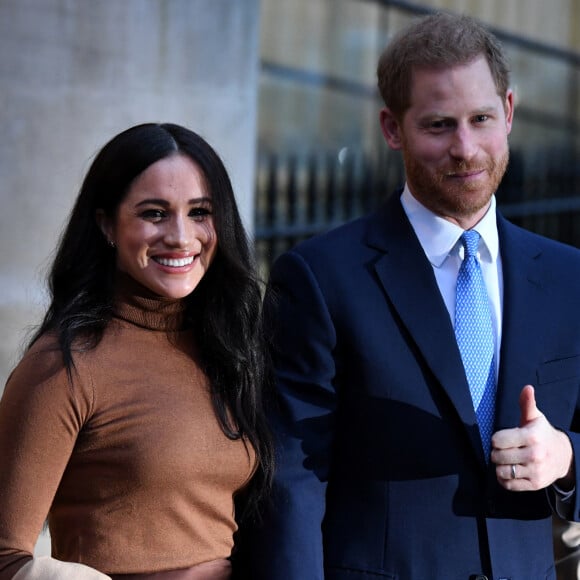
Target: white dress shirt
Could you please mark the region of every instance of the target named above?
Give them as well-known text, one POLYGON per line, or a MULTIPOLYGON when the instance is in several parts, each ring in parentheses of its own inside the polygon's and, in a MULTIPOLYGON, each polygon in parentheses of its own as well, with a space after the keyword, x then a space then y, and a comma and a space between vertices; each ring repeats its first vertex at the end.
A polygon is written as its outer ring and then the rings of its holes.
MULTIPOLYGON (((452 323, 454 326, 455 312, 456 282, 464 251, 460 238, 464 230, 457 225, 435 214, 419 202, 405 185, 401 200, 405 212, 433 269, 438 286, 448 311, 452 323)), ((480 236, 478 256, 487 290, 492 318, 492 327, 494 331, 496 379, 499 365, 499 352, 501 341, 503 294, 503 278, 495 209, 496 205, 495 197, 492 196, 490 205, 485 215, 473 228, 480 236)))

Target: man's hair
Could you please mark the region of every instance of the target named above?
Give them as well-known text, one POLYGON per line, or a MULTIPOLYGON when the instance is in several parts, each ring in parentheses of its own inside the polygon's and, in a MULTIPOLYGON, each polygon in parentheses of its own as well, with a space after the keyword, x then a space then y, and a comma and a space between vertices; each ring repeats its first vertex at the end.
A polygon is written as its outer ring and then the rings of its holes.
POLYGON ((475 19, 467 16, 440 12, 422 18, 397 34, 387 46, 381 56, 377 68, 378 88, 385 104, 397 118, 401 119, 410 105, 412 75, 416 69, 442 69, 471 63, 482 55, 486 58, 499 96, 503 99, 509 87, 509 64, 499 40, 475 19))

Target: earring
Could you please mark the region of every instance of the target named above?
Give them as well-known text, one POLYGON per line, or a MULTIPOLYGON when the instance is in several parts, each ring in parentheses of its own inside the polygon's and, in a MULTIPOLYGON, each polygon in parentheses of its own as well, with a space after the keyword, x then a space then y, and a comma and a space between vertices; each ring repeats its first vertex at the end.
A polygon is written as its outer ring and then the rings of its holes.
POLYGON ((115 247, 115 242, 112 240, 108 240, 108 245, 112 248, 114 249, 115 247))

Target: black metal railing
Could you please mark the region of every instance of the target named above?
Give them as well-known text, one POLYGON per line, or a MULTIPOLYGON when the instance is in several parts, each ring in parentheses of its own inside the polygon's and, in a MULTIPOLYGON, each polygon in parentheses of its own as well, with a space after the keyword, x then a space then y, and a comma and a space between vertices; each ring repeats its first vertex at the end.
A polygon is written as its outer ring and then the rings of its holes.
MULTIPOLYGON (((386 151, 381 163, 353 153, 342 160, 335 154, 285 155, 272 153, 261 155, 258 166, 258 181, 255 231, 256 251, 263 275, 267 275, 269 265, 279 254, 305 239, 367 213, 378 206, 384 199, 405 181, 401 157, 396 153, 386 151)), ((517 224, 542 234, 580 247, 580 159, 573 160, 565 157, 544 160, 545 166, 533 174, 525 173, 520 167, 518 152, 513 150, 509 167, 497 194, 498 205, 504 215, 517 224)))

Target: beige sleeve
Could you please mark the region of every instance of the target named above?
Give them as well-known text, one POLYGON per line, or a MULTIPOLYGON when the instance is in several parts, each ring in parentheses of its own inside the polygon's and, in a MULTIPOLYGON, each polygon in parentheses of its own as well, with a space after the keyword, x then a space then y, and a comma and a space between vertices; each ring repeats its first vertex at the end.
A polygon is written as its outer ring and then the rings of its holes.
POLYGON ((59 561, 50 557, 37 557, 26 563, 16 574, 12 580, 111 580, 110 576, 104 574, 94 569, 82 564, 59 561))

